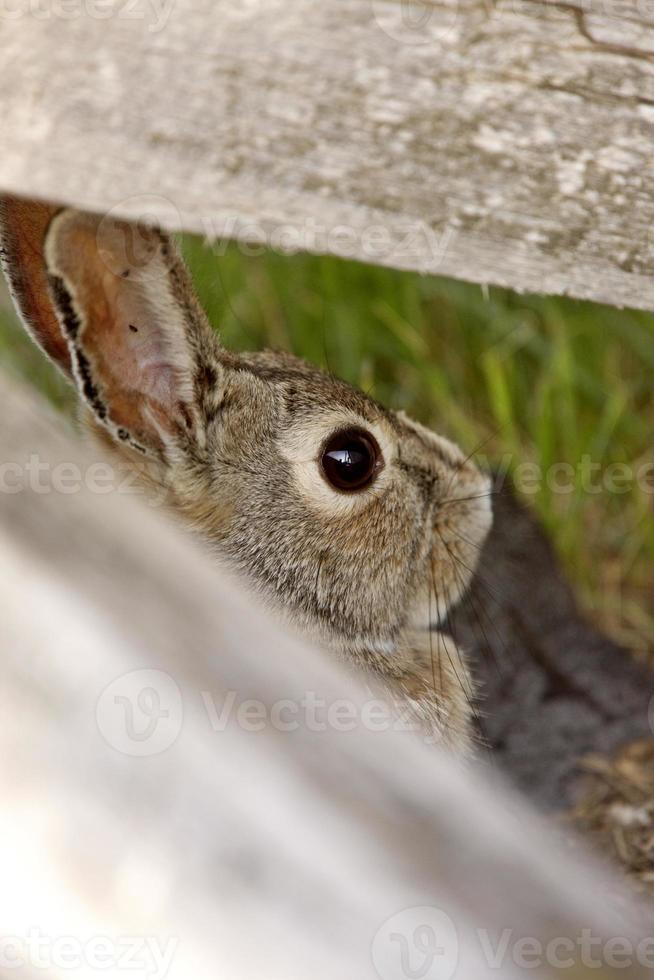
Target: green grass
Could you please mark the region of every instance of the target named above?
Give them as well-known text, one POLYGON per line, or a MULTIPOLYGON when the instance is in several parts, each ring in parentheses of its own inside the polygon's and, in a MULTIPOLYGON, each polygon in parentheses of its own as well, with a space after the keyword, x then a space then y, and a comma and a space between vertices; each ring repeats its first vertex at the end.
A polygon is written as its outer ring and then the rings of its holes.
MULTIPOLYGON (((555 464, 566 463, 576 469, 569 492, 556 492, 546 479, 528 496, 545 522, 587 608, 604 626, 636 650, 654 650, 653 570, 654 566, 654 316, 566 300, 527 296, 493 288, 485 292, 472 285, 323 258, 272 254, 246 258, 234 245, 217 257, 196 239, 186 239, 185 247, 202 300, 226 345, 239 350, 268 346, 291 350, 366 389, 391 407, 400 408, 473 451, 523 477, 525 462, 538 463, 546 475, 555 464), (588 492, 578 463, 586 456, 597 466, 603 480, 610 464, 621 463, 641 470, 641 481, 623 481, 624 492, 617 493, 600 484, 599 492, 588 492)), ((12 344, 11 361, 36 381, 59 404, 65 403, 65 392, 24 342, 15 349, 16 333, 6 322, 0 333, 0 358, 5 359, 12 344)))

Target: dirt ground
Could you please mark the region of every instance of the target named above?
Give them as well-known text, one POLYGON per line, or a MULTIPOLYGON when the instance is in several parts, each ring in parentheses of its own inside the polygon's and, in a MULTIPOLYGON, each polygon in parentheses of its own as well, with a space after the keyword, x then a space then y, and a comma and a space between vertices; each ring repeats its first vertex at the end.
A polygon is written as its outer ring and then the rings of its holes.
POLYGON ((621 865, 638 891, 654 898, 654 740, 642 740, 629 745, 611 759, 597 755, 588 756, 583 763, 586 778, 585 793, 570 818, 582 835, 590 839, 602 853, 609 855, 621 865))

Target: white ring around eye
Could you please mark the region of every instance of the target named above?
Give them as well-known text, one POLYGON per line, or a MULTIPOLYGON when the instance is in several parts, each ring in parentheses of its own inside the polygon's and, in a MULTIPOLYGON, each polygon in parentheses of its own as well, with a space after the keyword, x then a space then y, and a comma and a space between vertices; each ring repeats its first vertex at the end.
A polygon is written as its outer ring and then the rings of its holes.
POLYGON ((391 426, 382 419, 372 422, 352 412, 334 410, 322 413, 314 418, 295 422, 279 437, 279 448, 282 455, 289 463, 299 492, 306 503, 317 511, 334 515, 346 515, 369 506, 372 499, 384 493, 390 479, 390 468, 388 464, 397 457, 397 440, 391 426), (357 429, 371 434, 379 447, 383 464, 378 474, 369 487, 353 493, 346 493, 332 487, 324 477, 321 464, 321 452, 326 442, 332 434, 344 429, 357 429))

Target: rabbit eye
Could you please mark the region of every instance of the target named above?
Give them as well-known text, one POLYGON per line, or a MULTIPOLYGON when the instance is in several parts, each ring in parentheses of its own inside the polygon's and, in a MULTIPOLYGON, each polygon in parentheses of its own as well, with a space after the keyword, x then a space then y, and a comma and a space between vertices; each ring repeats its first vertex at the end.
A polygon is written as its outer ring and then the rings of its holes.
POLYGON ((326 479, 333 488, 346 492, 361 491, 372 484, 382 464, 381 453, 376 441, 370 434, 358 429, 347 429, 339 432, 331 436, 323 447, 321 459, 322 470, 326 479))

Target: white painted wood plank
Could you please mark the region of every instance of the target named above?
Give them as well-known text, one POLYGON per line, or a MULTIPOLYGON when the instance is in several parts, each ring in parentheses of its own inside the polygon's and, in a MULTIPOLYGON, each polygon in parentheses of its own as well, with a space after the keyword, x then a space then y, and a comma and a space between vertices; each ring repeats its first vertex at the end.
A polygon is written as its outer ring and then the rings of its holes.
MULTIPOLYGON (((150 941, 141 976, 215 978, 407 980, 401 957, 403 935, 412 957, 421 956, 414 929, 435 923, 441 954, 431 975, 446 980, 551 976, 515 966, 512 956, 517 939, 569 937, 578 942, 583 927, 601 940, 632 935, 627 904, 620 898, 618 913, 606 897, 618 888, 577 854, 562 850, 539 820, 485 774, 466 770, 410 733, 315 726, 300 712, 298 730, 286 733, 270 722, 253 732, 233 710, 224 726, 216 718, 232 692, 242 701, 297 704, 312 693, 329 705, 346 699, 358 714, 371 695, 341 668, 279 630, 242 590, 160 515, 126 494, 53 491, 66 463, 69 488, 77 470, 87 483, 92 460, 45 418, 45 409, 0 380, 2 478, 25 489, 0 494, 0 867, 1 952, 36 929, 53 978, 71 976, 54 958, 53 939, 69 939, 69 956, 85 957, 75 976, 97 976, 87 959, 95 936, 109 937, 109 956, 117 957, 128 937, 150 941), (499 969, 486 951, 508 927, 514 931, 499 969)), ((642 962, 633 973, 620 969, 620 977, 642 976, 642 962)), ((117 966, 102 976, 123 975, 117 966)), ((20 976, 42 975, 27 967, 20 976)))
POLYGON ((394 0, 255 0, 237 5, 220 0, 46 0, 30 15, 30 0, 4 0, 0 8, 0 189, 133 217, 151 213, 166 223, 218 237, 264 238, 271 246, 348 255, 374 262, 549 293, 560 293, 654 309, 653 199, 654 105, 654 22, 645 3, 448 0, 411 4, 394 0))

